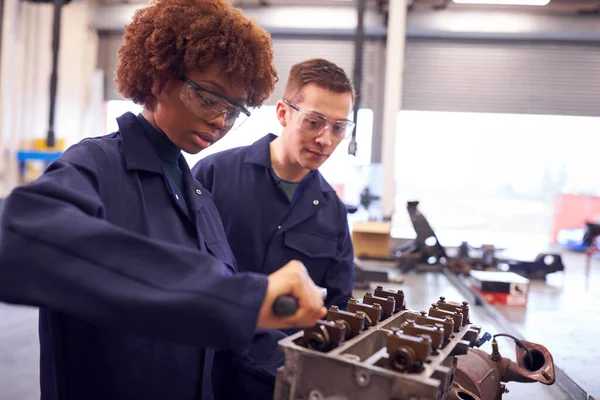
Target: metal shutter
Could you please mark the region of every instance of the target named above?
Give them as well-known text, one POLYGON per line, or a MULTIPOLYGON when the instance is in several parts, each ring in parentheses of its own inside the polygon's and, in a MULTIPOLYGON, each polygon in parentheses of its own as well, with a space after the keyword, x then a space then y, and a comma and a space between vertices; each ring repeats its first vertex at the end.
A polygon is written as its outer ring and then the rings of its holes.
MULTIPOLYGON (((349 40, 326 40, 304 39, 273 38, 275 66, 280 79, 273 94, 266 104, 274 104, 282 97, 285 85, 291 68, 294 64, 310 58, 323 58, 335 63, 343 69, 352 81, 354 73, 354 43, 349 40)), ((361 108, 372 108, 374 104, 379 76, 381 52, 382 47, 379 41, 365 41, 365 45, 363 57, 363 80, 362 85, 361 108)))
POLYGON ((480 112, 558 115, 600 116, 600 44, 490 41, 477 41, 446 39, 407 39, 403 97, 403 109, 432 111, 480 112))

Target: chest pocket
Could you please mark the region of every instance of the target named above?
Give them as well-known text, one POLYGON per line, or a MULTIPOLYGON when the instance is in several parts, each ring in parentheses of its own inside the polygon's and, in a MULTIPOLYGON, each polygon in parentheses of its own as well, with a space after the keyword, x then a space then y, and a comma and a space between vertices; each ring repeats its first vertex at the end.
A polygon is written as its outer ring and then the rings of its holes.
POLYGON ((288 231, 284 233, 284 245, 289 248, 294 250, 310 258, 335 258, 337 251, 337 240, 332 237, 317 235, 301 232, 288 231))
POLYGON ((211 204, 207 204, 197 212, 197 232, 199 241, 203 241, 208 250, 217 258, 227 265, 230 269, 229 274, 236 271, 234 258, 226 237, 217 209, 211 204))
POLYGON ((206 242, 206 246, 213 255, 223 262, 231 269, 227 272, 236 272, 235 262, 229 245, 227 241, 220 241, 206 242))

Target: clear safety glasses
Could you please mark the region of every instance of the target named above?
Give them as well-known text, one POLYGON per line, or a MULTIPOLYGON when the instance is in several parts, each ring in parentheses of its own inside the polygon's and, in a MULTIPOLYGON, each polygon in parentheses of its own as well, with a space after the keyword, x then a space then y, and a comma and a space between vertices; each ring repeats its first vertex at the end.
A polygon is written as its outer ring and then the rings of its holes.
POLYGON ((184 105, 195 114, 206 121, 211 121, 224 115, 224 130, 234 130, 240 127, 243 123, 251 114, 246 108, 234 102, 219 94, 199 86, 198 84, 186 77, 183 77, 184 84, 180 93, 180 97, 184 105))
POLYGON ((349 120, 332 120, 316 112, 304 110, 292 103, 286 100, 283 100, 284 103, 296 111, 297 111, 297 116, 296 120, 298 129, 307 134, 308 135, 315 137, 323 133, 326 129, 331 128, 331 137, 333 141, 341 141, 351 136, 355 123, 349 120))

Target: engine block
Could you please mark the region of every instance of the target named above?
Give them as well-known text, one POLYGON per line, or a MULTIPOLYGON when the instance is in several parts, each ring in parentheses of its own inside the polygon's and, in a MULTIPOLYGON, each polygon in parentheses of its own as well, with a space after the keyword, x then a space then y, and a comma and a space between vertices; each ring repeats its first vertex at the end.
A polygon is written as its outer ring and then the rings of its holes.
POLYGON ((367 293, 362 300, 351 299, 345 311, 331 306, 326 320, 319 321, 316 326, 306 329, 280 341, 279 346, 285 355, 285 364, 278 370, 274 400, 364 399, 437 400, 445 399, 452 390, 457 364, 457 356, 465 355, 478 339, 481 328, 470 323, 468 303, 448 302, 442 297, 426 311, 417 312, 406 309, 402 291, 391 291, 379 287, 372 293, 367 293))

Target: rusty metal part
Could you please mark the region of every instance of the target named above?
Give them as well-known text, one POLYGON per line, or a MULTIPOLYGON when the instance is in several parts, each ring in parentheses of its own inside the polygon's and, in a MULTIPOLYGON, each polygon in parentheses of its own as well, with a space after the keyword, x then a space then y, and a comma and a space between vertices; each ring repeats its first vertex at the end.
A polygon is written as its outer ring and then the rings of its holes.
POLYGON ((443 347, 450 340, 452 335, 454 331, 454 319, 451 317, 438 318, 429 316, 427 316, 425 311, 421 311, 419 316, 417 316, 416 320, 417 324, 427 326, 434 326, 439 323, 444 329, 444 342, 443 347))
POLYGON ((458 331, 463 324, 463 314, 460 312, 443 310, 437 307, 437 304, 433 303, 429 310, 429 316, 435 317, 439 318, 450 317, 454 320, 454 332, 458 332, 458 331))
POLYGON ((352 312, 363 311, 366 315, 366 320, 365 322, 367 326, 373 326, 377 324, 382 318, 383 314, 383 309, 379 303, 369 304, 364 304, 353 298, 348 301, 346 308, 347 311, 352 312))
POLYGON ((455 375, 454 384, 461 388, 454 391, 460 392, 461 389, 466 392, 470 393, 474 398, 484 400, 499 400, 501 397, 501 378, 500 373, 495 362, 491 360, 490 355, 479 349, 470 349, 466 355, 458 357, 458 363, 455 375))
POLYGON ((304 329, 303 332, 302 343, 304 347, 323 352, 327 352, 339 346, 345 340, 345 330, 346 328, 343 320, 339 321, 325 321, 321 320, 313 327, 304 329))
POLYGON ((401 372, 419 372, 422 368, 425 361, 431 352, 431 338, 427 335, 414 336, 408 335, 398 330, 387 333, 386 346, 388 352, 390 367, 394 370, 401 372))
POLYGON ((458 275, 459 274, 468 275, 469 273, 473 268, 473 266, 465 260, 460 259, 456 258, 448 258, 447 260, 447 264, 446 264, 451 271, 458 275))
POLYGON ((394 314, 395 308, 395 298, 390 296, 386 298, 375 296, 371 293, 366 293, 363 298, 363 303, 372 305, 376 303, 380 304, 383 310, 383 319, 388 318, 394 314))
POLYGON ((452 385, 452 388, 444 400, 483 400, 474 393, 464 388, 455 380, 452 385))
POLYGON ((470 349, 467 355, 459 357, 455 377, 454 385, 448 400, 464 399, 495 400, 500 400, 503 394, 509 390, 501 383, 516 382, 540 382, 551 386, 555 381, 553 358, 549 351, 542 345, 525 341, 520 342, 532 353, 533 361, 528 358, 526 350, 516 346, 516 363, 509 359, 502 357, 498 350, 498 344, 495 338, 492 342, 492 353, 488 354, 478 349, 470 349))
POLYGON ((408 320, 401 325, 402 332, 408 335, 415 336, 426 335, 430 337, 431 339, 432 350, 434 354, 440 349, 443 343, 444 339, 444 330, 442 326, 438 325, 430 326, 426 326, 417 324, 414 320, 408 320))
POLYGON ((445 297, 441 296, 436 304, 438 308, 448 311, 454 311, 459 312, 463 314, 463 321, 462 325, 464 326, 470 323, 469 314, 469 306, 468 302, 464 301, 460 303, 446 301, 445 297))
POLYGON ((381 286, 377 286, 374 292, 374 296, 385 298, 392 297, 395 299, 395 313, 406 309, 404 300, 405 298, 404 292, 401 290, 394 291, 394 290, 385 289, 381 286))
POLYGON ((531 353, 533 361, 530 361, 525 350, 519 347, 516 348, 516 371, 522 376, 541 383, 548 385, 554 384, 556 378, 552 354, 549 351, 545 346, 527 341, 520 341, 531 353))
POLYGON ((366 315, 363 311, 351 312, 340 310, 337 306, 333 305, 328 309, 327 321, 343 321, 345 328, 345 340, 348 340, 358 335, 365 329, 366 315))

